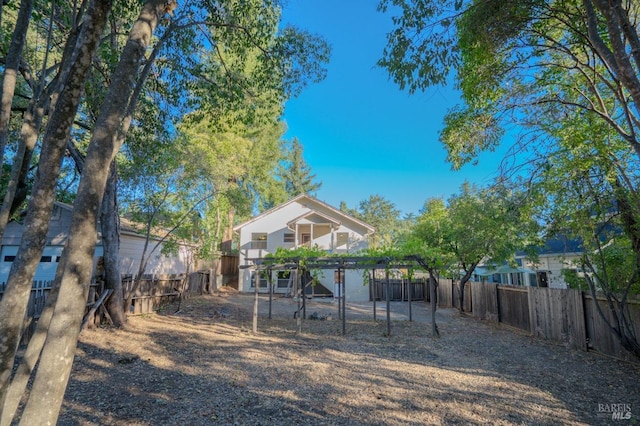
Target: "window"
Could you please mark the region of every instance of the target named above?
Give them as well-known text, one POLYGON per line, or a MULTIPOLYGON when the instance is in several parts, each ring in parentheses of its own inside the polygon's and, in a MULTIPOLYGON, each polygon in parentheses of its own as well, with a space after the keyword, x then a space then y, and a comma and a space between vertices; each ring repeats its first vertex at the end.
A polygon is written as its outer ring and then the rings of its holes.
POLYGON ((251 245, 251 249, 266 249, 267 247, 267 233, 252 233, 251 245))
POLYGON ((336 235, 336 246, 339 247, 348 245, 348 241, 349 235, 347 232, 338 232, 336 235))
POLYGON ((40 260, 41 263, 50 263, 52 260, 52 256, 42 256, 40 260))
POLYGON ((549 283, 548 276, 546 271, 538 271, 537 274, 537 282, 539 287, 548 287, 549 283))
POLYGON ((283 242, 286 243, 295 243, 295 234, 291 233, 285 233, 283 238, 283 242))
POLYGON ((5 256, 4 257, 4 262, 12 262, 14 261, 16 256, 12 255, 7 255, 5 256))
MULTIPOLYGON (((268 284, 265 270, 260 272, 259 284, 259 288, 267 288, 268 284)), ((255 276, 256 272, 254 270, 251 274, 251 288, 255 288, 255 276)))
POLYGON ((288 288, 291 280, 293 279, 293 275, 292 272, 287 270, 288 271, 278 271, 277 274, 277 280, 276 287, 279 288, 288 288))

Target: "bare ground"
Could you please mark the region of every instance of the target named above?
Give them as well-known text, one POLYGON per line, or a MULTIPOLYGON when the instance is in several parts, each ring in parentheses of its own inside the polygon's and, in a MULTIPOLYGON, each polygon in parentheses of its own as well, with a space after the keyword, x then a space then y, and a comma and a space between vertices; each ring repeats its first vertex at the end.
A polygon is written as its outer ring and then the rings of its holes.
POLYGON ((407 304, 393 303, 391 333, 387 333, 385 304, 377 305, 378 320, 374 322, 371 304, 347 305, 345 336, 334 303, 311 301, 306 314, 328 319, 302 321, 301 333, 293 316, 297 304, 290 299, 275 299, 269 321, 267 298, 260 297, 259 333, 252 334, 252 296, 229 293, 183 300, 179 312, 174 304, 156 314, 133 317, 126 329, 98 329, 83 331, 60 419, 60 425, 425 425, 476 424, 506 425, 519 424, 640 424, 640 368, 593 353, 577 352, 497 325, 461 316, 452 310, 439 310, 436 315, 441 337, 432 338, 429 307, 420 301, 412 305, 412 322, 407 320, 407 304), (606 408, 628 409, 633 418, 613 421, 611 413, 601 412, 606 408))

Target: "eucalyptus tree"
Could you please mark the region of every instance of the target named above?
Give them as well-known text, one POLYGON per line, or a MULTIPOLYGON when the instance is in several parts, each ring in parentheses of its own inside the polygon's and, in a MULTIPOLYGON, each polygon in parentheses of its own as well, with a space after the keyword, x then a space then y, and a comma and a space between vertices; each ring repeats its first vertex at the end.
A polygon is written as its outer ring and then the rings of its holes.
MULTIPOLYGON (((27 36, 27 42, 22 52, 15 95, 11 104, 14 126, 19 128, 8 133, 9 137, 8 141, 9 154, 14 153, 12 161, 4 162, 11 165, 10 177, 4 191, 2 206, 0 210, 0 235, 2 235, 9 219, 17 210, 23 206, 31 187, 33 176, 31 171, 35 166, 33 159, 47 115, 52 111, 59 95, 61 74, 64 69, 63 63, 70 60, 79 31, 77 11, 66 3, 50 2, 37 2, 27 36), (18 124, 21 118, 22 124, 18 124)), ((23 24, 19 15, 8 14, 3 26, 14 25, 16 33, 23 24)))
POLYGON ((388 36, 388 45, 379 64, 387 69, 396 83, 412 92, 447 83, 452 73, 460 90, 464 104, 448 112, 441 138, 449 151, 451 161, 458 166, 473 159, 479 150, 494 148, 499 142, 506 124, 535 124, 535 117, 527 115, 528 108, 549 106, 569 111, 591 111, 611 126, 638 154, 640 145, 636 142, 638 105, 640 98, 640 81, 637 70, 640 57, 634 48, 640 44, 637 30, 638 4, 634 2, 587 0, 582 1, 572 0, 502 2, 498 0, 441 0, 432 2, 383 0, 379 9, 386 11, 391 6, 400 7, 400 14, 392 18, 396 27, 388 36))
MULTIPOLYGON (((573 0, 505 2, 495 1, 447 1, 426 2, 383 0, 379 6, 383 10, 392 5, 399 6, 401 14, 393 18, 396 28, 388 36, 389 43, 379 64, 387 69, 398 84, 411 92, 447 82, 452 74, 462 95, 462 104, 447 113, 440 139, 448 150, 449 158, 455 169, 473 160, 480 151, 496 148, 508 129, 510 138, 518 138, 512 152, 519 153, 523 161, 546 157, 560 147, 548 128, 555 123, 567 123, 564 117, 586 115, 606 125, 639 156, 637 137, 639 86, 637 60, 639 55, 630 54, 639 43, 637 31, 638 6, 636 2, 607 2, 595 0, 577 1, 573 0)), ((535 169, 516 170, 522 174, 535 174, 535 169)))

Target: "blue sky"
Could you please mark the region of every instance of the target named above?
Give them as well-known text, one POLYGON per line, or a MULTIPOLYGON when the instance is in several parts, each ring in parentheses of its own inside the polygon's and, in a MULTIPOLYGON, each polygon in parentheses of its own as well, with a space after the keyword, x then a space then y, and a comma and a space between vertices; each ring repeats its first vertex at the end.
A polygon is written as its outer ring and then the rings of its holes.
POLYGON ((461 171, 452 171, 446 160, 446 152, 438 137, 446 111, 458 103, 458 96, 453 87, 434 87, 425 92, 412 95, 401 91, 389 78, 386 71, 375 66, 386 43, 386 34, 391 28, 391 16, 376 11, 377 0, 288 0, 283 16, 283 21, 324 37, 332 45, 332 55, 327 77, 323 82, 309 86, 299 97, 287 103, 284 118, 288 126, 287 140, 297 136, 304 148, 304 158, 323 185, 316 195, 320 199, 336 207, 344 200, 349 207, 357 207, 358 203, 374 194, 381 195, 404 213, 417 213, 427 199, 433 197, 447 197, 457 192, 465 179, 484 187, 495 175, 499 160, 490 155, 482 155, 477 166, 465 166, 461 171))

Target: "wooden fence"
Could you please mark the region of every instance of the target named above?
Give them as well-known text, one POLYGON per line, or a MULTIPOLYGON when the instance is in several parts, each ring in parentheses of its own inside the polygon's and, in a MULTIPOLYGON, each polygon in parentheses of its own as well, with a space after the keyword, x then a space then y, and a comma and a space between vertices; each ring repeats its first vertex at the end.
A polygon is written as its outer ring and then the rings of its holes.
MULTIPOLYGON (((130 312, 136 314, 148 313, 158 309, 161 305, 172 301, 179 296, 181 290, 183 298, 196 294, 202 294, 208 285, 209 274, 201 273, 192 273, 185 281, 185 275, 148 276, 144 277, 134 295, 130 312)), ((25 317, 21 342, 22 346, 28 342, 35 331, 36 324, 45 306, 46 300, 51 290, 52 281, 34 281, 29 300, 25 317)), ((103 282, 92 282, 84 315, 92 311, 104 291, 103 282)), ((130 276, 122 278, 125 293, 130 290, 133 282, 130 276)), ((0 283, 0 300, 3 295, 6 287, 6 283, 0 283)), ((93 317, 87 321, 94 321, 93 317)), ((100 316, 98 311, 97 322, 100 316)))
MULTIPOLYGON (((132 298, 132 304, 128 311, 133 314, 143 314, 152 312, 159 309, 161 306, 171 302, 180 296, 187 297, 193 295, 206 293, 210 285, 210 273, 201 271, 192 273, 187 276, 183 274, 153 275, 144 275, 132 298)), ((124 294, 128 294, 132 289, 135 282, 132 276, 123 276, 123 288, 124 294)))
MULTIPOLYGON (((24 320, 22 336, 20 344, 23 345, 27 344, 34 332, 38 321, 45 307, 46 301, 51 290, 53 281, 33 281, 32 287, 24 320)), ((90 286, 90 290, 85 310, 85 314, 88 312, 98 299, 103 290, 102 283, 92 282, 90 286)), ((6 288, 6 282, 0 283, 0 300, 3 296, 6 288)))
POLYGON ((401 279, 389 279, 388 287, 386 279, 375 278, 377 279, 370 279, 370 300, 382 300, 386 300, 387 296, 387 289, 389 289, 390 301, 408 301, 410 296, 412 300, 423 300, 428 301, 429 294, 427 284, 429 280, 423 279, 413 279, 409 284, 409 280, 401 279))
MULTIPOLYGON (((497 322, 528 332, 537 337, 554 341, 569 347, 584 350, 592 350, 624 360, 639 362, 625 350, 597 311, 593 298, 589 293, 571 289, 562 289, 500 285, 490 283, 468 282, 465 288, 465 311, 479 319, 497 322)), ((441 279, 438 288, 438 306, 443 307, 458 307, 458 284, 446 279, 441 279)), ((626 314, 633 326, 638 337, 640 330, 640 301, 628 301, 626 314)), ((604 298, 598 298, 597 302, 610 320, 611 314, 604 298)))

